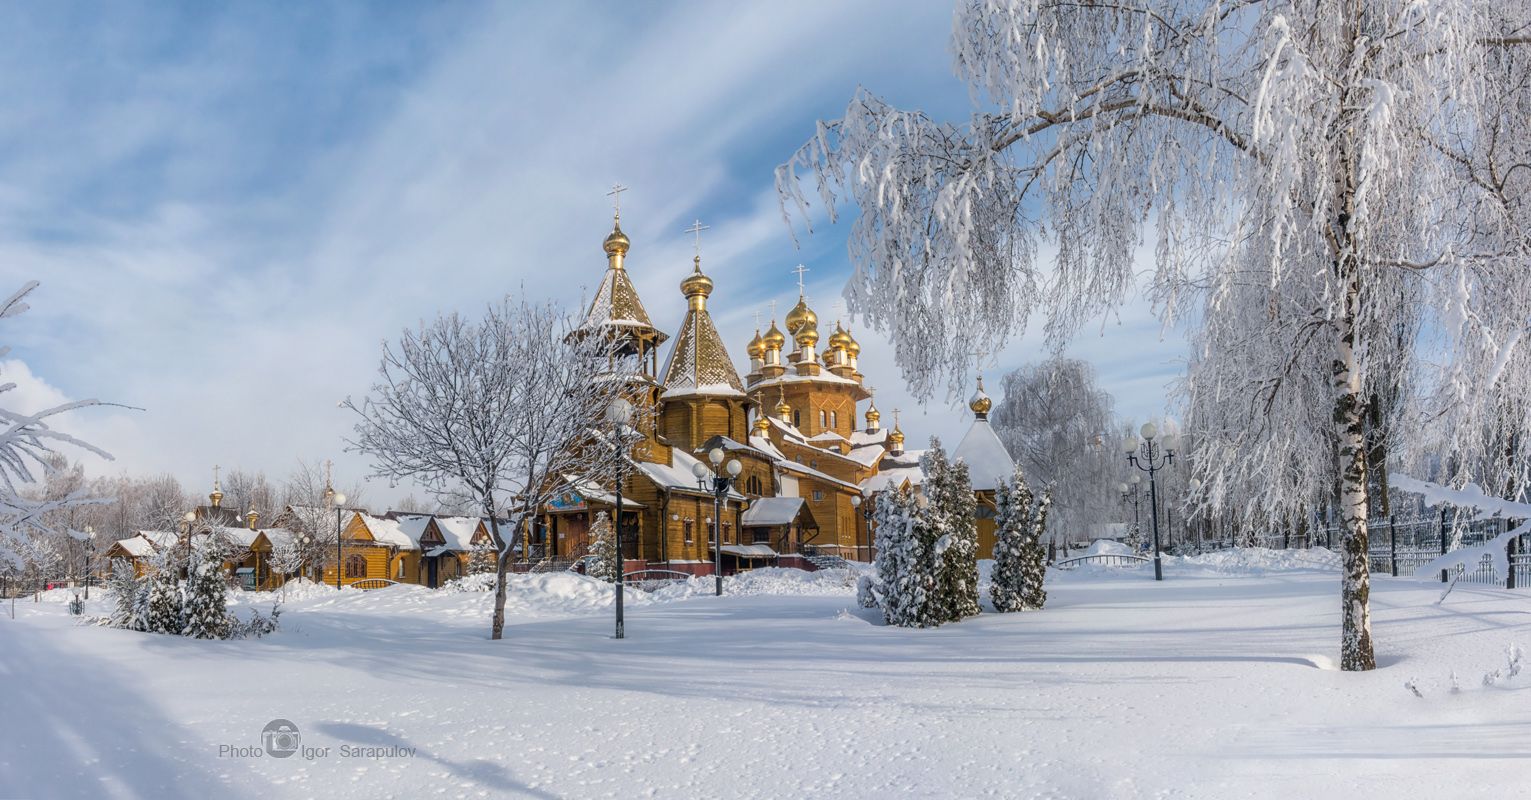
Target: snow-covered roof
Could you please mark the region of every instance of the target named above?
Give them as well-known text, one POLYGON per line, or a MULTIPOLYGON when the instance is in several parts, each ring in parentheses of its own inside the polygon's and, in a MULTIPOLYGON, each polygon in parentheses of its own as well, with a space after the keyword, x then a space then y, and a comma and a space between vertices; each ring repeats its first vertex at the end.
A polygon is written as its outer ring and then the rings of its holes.
POLYGON ((793 472, 846 488, 859 491, 861 487, 854 483, 837 478, 814 468, 789 460, 777 461, 777 466, 787 471, 793 472))
POLYGON ((779 526, 791 524, 796 518, 804 503, 801 497, 762 497, 753 500, 742 516, 741 527, 756 527, 779 526))
POLYGON ((247 549, 253 546, 261 534, 261 530, 240 526, 220 526, 214 529, 217 533, 230 542, 247 549))
POLYGON ((972 488, 980 491, 996 489, 999 481, 1007 479, 1013 474, 1015 467, 1014 461, 986 419, 976 419, 952 455, 953 461, 960 460, 967 465, 972 488))
POLYGON ((422 539, 425 533, 429 529, 433 516, 426 514, 409 514, 405 515, 398 515, 393 518, 400 532, 407 536, 417 547, 422 546, 422 539))
POLYGON ((859 430, 853 431, 851 436, 850 441, 854 447, 860 447, 874 444, 881 445, 885 443, 889 432, 888 428, 879 427, 877 430, 859 430))
POLYGON ((918 487, 923 484, 925 475, 919 460, 925 450, 906 451, 898 456, 888 454, 880 463, 878 473, 861 482, 862 493, 869 495, 886 490, 896 490, 907 480, 913 486, 918 487))
POLYGON ((723 553, 745 558, 775 558, 778 554, 769 545, 759 544, 744 545, 734 544, 725 544, 720 548, 723 553))
POLYGON ((397 521, 370 515, 363 512, 355 512, 364 525, 372 534, 374 541, 407 550, 420 550, 418 543, 409 536, 397 521))
POLYGON ((472 547, 472 541, 482 521, 479 517, 457 516, 436 516, 435 520, 448 548, 459 551, 469 551, 472 547))
POLYGON ((690 307, 662 371, 666 397, 701 395, 716 396, 744 396, 743 385, 709 313, 704 306, 690 307))
POLYGON ((759 380, 751 384, 750 389, 753 391, 779 385, 817 382, 861 386, 860 382, 834 374, 826 369, 815 375, 804 375, 789 371, 778 376, 759 380))
POLYGON ((808 437, 807 441, 812 442, 849 442, 846 438, 833 431, 825 431, 812 437, 808 437))
POLYGON ((155 546, 141 534, 136 536, 118 540, 115 545, 131 556, 137 558, 151 556, 155 551, 155 546))
MULTIPOLYGON (((710 491, 699 487, 696 476, 692 472, 695 464, 703 462, 678 448, 670 448, 671 462, 667 464, 644 461, 632 461, 653 482, 663 487, 696 491, 710 491)), ((743 495, 730 489, 730 499, 742 499, 743 495)), ((711 465, 706 466, 711 471, 711 465)))

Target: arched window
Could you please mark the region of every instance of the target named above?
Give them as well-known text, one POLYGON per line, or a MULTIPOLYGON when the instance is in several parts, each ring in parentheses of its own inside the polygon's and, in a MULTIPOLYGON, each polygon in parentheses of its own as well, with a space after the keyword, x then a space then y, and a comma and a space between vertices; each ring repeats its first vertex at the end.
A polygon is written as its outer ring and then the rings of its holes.
POLYGON ((838 428, 838 424, 837 411, 830 411, 830 428, 838 428))
POLYGON ((366 578, 367 568, 367 563, 365 558, 359 554, 354 554, 347 557, 345 561, 345 577, 350 578, 361 579, 366 578))
POLYGON ((828 427, 828 421, 827 412, 821 409, 820 414, 820 427, 824 428, 828 427))

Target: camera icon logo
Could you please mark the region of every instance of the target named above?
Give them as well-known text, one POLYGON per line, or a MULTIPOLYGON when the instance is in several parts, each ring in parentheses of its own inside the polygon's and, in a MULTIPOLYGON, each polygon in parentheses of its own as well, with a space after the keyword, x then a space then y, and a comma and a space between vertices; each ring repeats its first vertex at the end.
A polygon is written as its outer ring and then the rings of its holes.
POLYGON ((267 754, 275 758, 286 758, 297 752, 300 747, 300 734, 296 725, 289 720, 281 719, 274 719, 265 726, 262 733, 262 747, 267 754))

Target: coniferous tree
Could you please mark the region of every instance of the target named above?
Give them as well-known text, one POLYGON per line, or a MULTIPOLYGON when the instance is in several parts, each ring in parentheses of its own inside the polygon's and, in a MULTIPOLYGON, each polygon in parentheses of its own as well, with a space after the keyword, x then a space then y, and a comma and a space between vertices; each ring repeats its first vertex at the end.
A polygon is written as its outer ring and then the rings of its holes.
POLYGON ((587 562, 586 575, 610 583, 615 582, 617 569, 616 560, 616 544, 610 516, 605 512, 600 512, 590 530, 591 542, 588 555, 593 557, 587 562))
POLYGON ((885 491, 878 497, 876 512, 876 540, 878 550, 875 567, 877 577, 873 591, 887 624, 906 627, 926 627, 936 624, 929 611, 932 586, 926 537, 919 529, 920 514, 913 492, 907 489, 885 491))
POLYGON ((991 581, 991 599, 997 611, 1008 612, 1042 608, 1047 594, 1043 588, 1046 552, 1044 542, 1047 513, 1051 500, 1049 491, 1037 498, 1027 484, 1022 470, 1018 466, 1011 480, 1000 484, 997 490, 996 541, 993 554, 995 564, 991 581))
POLYGON ((1046 524, 1051 503, 1051 489, 1044 491, 1033 507, 1030 534, 1022 546, 1023 608, 1030 609, 1041 609, 1047 600, 1044 585, 1046 569, 1046 549, 1043 543, 1046 535, 1046 524))
POLYGON ((990 596, 995 609, 1000 612, 1023 611, 1024 577, 1023 563, 1026 535, 1031 526, 1031 512, 1033 496, 1021 468, 1017 467, 1010 481, 1000 481, 996 490, 996 538, 993 554, 993 566, 990 596))
POLYGON ((472 545, 469 561, 468 572, 475 575, 495 572, 496 566, 496 551, 492 544, 486 541, 481 541, 472 545))
POLYGON ((938 440, 933 439, 931 447, 920 460, 926 476, 925 491, 928 501, 920 515, 928 520, 928 528, 935 537, 930 550, 932 558, 930 566, 936 583, 931 611, 939 622, 953 622, 979 613, 978 592, 976 505, 966 463, 949 461, 938 440))
POLYGON ((228 639, 231 628, 227 605, 227 583, 223 573, 224 549, 216 537, 210 536, 193 558, 187 585, 181 634, 189 637, 203 639, 228 639))
POLYGON ((150 580, 146 596, 146 630, 153 633, 180 634, 183 626, 183 614, 181 586, 173 570, 167 567, 161 567, 150 580))
POLYGON ((125 561, 116 561, 113 566, 112 575, 107 586, 114 599, 114 608, 109 620, 110 627, 141 631, 147 629, 147 609, 146 596, 148 588, 147 581, 138 577, 131 564, 125 561))

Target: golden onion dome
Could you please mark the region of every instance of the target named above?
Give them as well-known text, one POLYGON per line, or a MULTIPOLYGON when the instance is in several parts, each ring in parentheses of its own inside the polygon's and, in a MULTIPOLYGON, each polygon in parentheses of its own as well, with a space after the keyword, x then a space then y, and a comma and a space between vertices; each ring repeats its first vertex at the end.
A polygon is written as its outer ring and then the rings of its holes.
POLYGON ((888 438, 894 450, 902 450, 905 438, 905 436, 899 428, 895 427, 895 429, 890 433, 888 438))
POLYGON ((771 326, 763 336, 762 341, 765 348, 772 350, 780 350, 784 345, 786 341, 786 336, 778 328, 773 318, 771 326))
POLYGON ((630 245, 630 241, 620 228, 619 224, 614 224, 613 231, 607 236, 603 242, 603 249, 607 255, 620 255, 628 253, 630 245))
POLYGON ((784 420, 789 420, 792 409, 783 397, 775 407, 778 417, 784 420))
POLYGON ((689 298, 696 296, 708 297, 713 289, 713 281, 700 271, 700 261, 699 257, 694 260, 694 272, 681 282, 680 287, 683 295, 689 298))
POLYGON ((762 359, 766 348, 761 334, 757 328, 754 336, 749 343, 747 347, 747 352, 751 359, 762 359))
POLYGON ((848 329, 845 334, 846 343, 845 349, 851 356, 859 356, 861 349, 859 343, 853 338, 848 329))
POLYGON ((818 316, 806 305, 806 299, 800 296, 800 300, 787 315, 785 319, 787 331, 796 337, 803 329, 817 329, 818 316))
POLYGON ((817 329, 813 327, 801 327, 795 335, 795 341, 802 347, 807 348, 815 346, 819 340, 819 335, 817 329))
POLYGON ((828 346, 833 350, 841 350, 846 349, 851 342, 850 336, 837 321, 835 330, 828 340, 828 346))
POLYGON ((770 425, 769 421, 763 416, 758 416, 755 420, 753 426, 756 435, 764 437, 768 434, 770 425))
POLYGON ((980 418, 985 418, 992 407, 992 399, 985 393, 983 387, 982 378, 980 375, 978 379, 977 389, 969 401, 969 408, 980 418))
POLYGON ((874 404, 869 406, 864 416, 869 426, 874 423, 878 422, 880 419, 880 413, 874 404))

